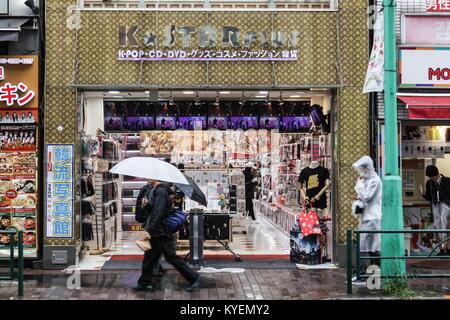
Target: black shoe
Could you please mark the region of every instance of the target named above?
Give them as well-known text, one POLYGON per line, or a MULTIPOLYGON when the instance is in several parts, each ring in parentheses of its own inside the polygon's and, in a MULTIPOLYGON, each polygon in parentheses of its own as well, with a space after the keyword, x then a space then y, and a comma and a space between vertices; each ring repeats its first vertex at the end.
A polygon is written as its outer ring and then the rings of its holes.
POLYGON ((138 286, 132 287, 133 290, 140 291, 149 291, 153 292, 154 290, 153 285, 138 285, 140 284, 136 285, 138 286))
POLYGON ((185 291, 190 292, 194 291, 194 290, 199 288, 200 282, 200 276, 198 276, 196 280, 190 284, 191 285, 186 288, 185 287, 185 291))

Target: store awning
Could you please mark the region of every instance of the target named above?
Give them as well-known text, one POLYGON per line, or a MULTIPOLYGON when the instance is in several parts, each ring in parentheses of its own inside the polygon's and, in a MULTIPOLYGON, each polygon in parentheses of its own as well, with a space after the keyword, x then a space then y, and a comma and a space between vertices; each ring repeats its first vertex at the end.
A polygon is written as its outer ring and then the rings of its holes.
POLYGON ((398 99, 406 104, 408 109, 410 119, 450 119, 450 96, 398 96, 398 99))
POLYGON ((29 19, 30 18, 18 19, 11 18, 7 18, 5 19, 0 19, 0 41, 18 41, 19 35, 20 30, 21 32, 21 26, 26 23, 29 19))

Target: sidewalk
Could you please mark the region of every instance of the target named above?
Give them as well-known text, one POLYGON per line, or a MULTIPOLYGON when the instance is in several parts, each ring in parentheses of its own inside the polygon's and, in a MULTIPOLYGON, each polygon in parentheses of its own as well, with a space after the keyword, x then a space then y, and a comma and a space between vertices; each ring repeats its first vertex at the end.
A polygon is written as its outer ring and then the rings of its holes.
MULTIPOLYGON (((60 271, 44 271, 30 270, 26 272, 25 283, 25 299, 37 300, 41 299, 54 300, 139 300, 143 299, 158 300, 259 300, 267 299, 282 300, 325 300, 348 299, 388 299, 375 291, 370 291, 363 287, 353 286, 354 295, 346 295, 345 274, 344 269, 328 270, 264 269, 248 269, 243 273, 237 274, 223 273, 203 274, 200 289, 191 293, 183 291, 186 283, 176 271, 170 269, 163 278, 159 286, 154 292, 136 292, 130 288, 135 285, 140 274, 139 270, 121 270, 81 271, 81 290, 68 290, 67 281, 70 275, 60 271)), ((421 284, 415 281, 414 285, 428 292, 418 298, 442 299, 449 295, 448 286, 448 279, 433 279, 421 284)), ((0 300, 17 299, 17 282, 0 282, 0 300)))

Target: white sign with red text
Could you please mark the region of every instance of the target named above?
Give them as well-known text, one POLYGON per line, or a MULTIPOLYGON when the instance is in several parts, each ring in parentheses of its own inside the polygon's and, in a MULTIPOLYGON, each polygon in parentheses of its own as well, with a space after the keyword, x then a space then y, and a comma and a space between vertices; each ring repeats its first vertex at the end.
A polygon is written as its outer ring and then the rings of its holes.
POLYGON ((400 87, 412 87, 435 88, 450 87, 450 48, 439 47, 433 48, 423 48, 417 47, 415 48, 400 48, 400 55, 399 60, 400 64, 399 73, 399 83, 400 87))

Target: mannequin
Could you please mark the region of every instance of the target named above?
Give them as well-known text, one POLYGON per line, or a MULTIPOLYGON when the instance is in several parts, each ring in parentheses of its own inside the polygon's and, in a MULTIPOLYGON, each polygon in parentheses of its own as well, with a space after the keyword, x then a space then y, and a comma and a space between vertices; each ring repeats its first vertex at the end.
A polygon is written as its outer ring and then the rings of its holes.
MULTIPOLYGON (((325 186, 322 188, 320 190, 317 194, 310 199, 307 195, 307 189, 306 181, 301 182, 300 187, 300 191, 302 195, 303 198, 309 200, 313 203, 319 201, 324 193, 328 190, 331 185, 330 179, 328 174, 328 178, 326 178, 325 182, 325 186)), ((320 167, 321 167, 319 161, 312 161, 308 168, 312 169, 316 169, 320 167)), ((328 169, 323 168, 326 170, 328 169)))
POLYGON ((256 217, 254 213, 252 200, 254 199, 255 188, 258 184, 258 180, 256 176, 254 176, 254 170, 257 170, 256 165, 252 162, 247 162, 246 167, 243 171, 243 172, 245 179, 245 192, 246 212, 247 210, 249 217, 253 220, 251 221, 256 221, 256 217))
POLYGON ((312 161, 310 165, 306 168, 301 171, 299 179, 300 185, 300 191, 303 199, 310 201, 313 207, 318 209, 325 219, 329 219, 329 215, 327 211, 327 205, 326 195, 324 195, 331 185, 330 174, 328 170, 320 165, 319 161, 312 161), (325 211, 327 212, 321 212, 320 211, 325 211))

